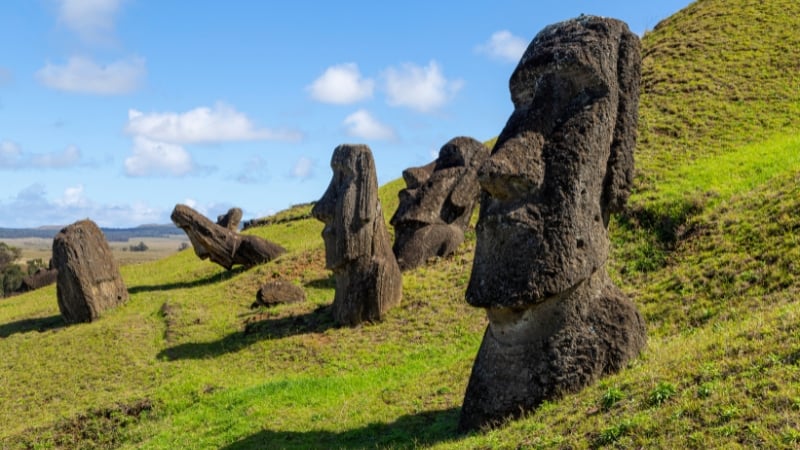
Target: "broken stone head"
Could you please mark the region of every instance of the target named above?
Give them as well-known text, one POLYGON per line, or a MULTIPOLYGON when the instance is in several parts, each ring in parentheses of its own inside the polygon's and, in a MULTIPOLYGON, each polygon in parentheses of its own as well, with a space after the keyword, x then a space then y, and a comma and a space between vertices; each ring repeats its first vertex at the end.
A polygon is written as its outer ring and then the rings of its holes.
POLYGON ((490 322, 474 365, 465 397, 460 424, 462 430, 491 426, 535 408, 544 400, 578 390, 605 374, 620 369, 643 348, 647 337, 643 321, 635 307, 609 280, 605 267, 609 252, 608 223, 610 214, 619 211, 627 200, 632 182, 641 62, 639 40, 622 21, 590 16, 581 17, 546 27, 532 41, 510 79, 511 95, 515 108, 486 163, 478 173, 482 194, 474 262, 466 297, 469 304, 486 309, 490 322))
POLYGON ((477 172, 490 153, 488 148, 477 140, 467 137, 458 137, 451 140, 441 148, 437 159, 426 166, 410 168, 402 172, 407 187, 399 192, 399 207, 390 221, 396 231, 393 249, 402 271, 423 265, 429 257, 451 255, 464 240, 464 233, 480 194, 477 172))

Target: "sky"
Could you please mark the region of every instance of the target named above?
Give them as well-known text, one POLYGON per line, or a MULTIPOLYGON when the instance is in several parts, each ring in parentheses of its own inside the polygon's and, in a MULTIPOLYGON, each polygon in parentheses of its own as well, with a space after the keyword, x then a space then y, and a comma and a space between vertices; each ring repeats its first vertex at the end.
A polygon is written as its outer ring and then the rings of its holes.
POLYGON ((405 1, 133 0, 2 0, 0 10, 0 227, 13 228, 65 225, 88 217, 103 227, 132 227, 143 224, 166 224, 175 205, 182 202, 213 218, 235 205, 243 209, 245 219, 260 217, 322 197, 331 177, 330 158, 335 147, 344 143, 367 143, 375 158, 379 185, 400 177, 403 169, 432 162, 443 144, 455 136, 471 136, 483 142, 499 134, 513 109, 507 82, 529 42, 544 26, 588 13, 621 19, 638 35, 654 28, 659 21, 687 6, 690 0, 629 0, 540 2, 531 0, 441 1, 405 1))

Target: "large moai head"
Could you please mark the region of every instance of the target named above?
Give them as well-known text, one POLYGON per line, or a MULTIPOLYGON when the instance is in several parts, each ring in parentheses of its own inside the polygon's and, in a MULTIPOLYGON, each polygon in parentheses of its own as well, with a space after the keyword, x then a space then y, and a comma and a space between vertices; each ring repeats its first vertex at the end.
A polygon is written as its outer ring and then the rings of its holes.
POLYGON ((482 307, 511 307, 534 304, 569 290, 603 266, 608 256, 607 226, 610 213, 620 210, 629 195, 633 173, 633 151, 635 146, 640 72, 640 41, 622 21, 590 16, 582 16, 576 19, 549 26, 539 33, 531 43, 510 79, 510 90, 515 109, 502 132, 490 157, 478 175, 483 192, 477 234, 478 238, 472 276, 467 293, 468 303, 482 307))
POLYGON ((357 325, 362 322, 380 320, 388 309, 399 304, 402 294, 402 277, 393 252, 379 202, 376 170, 370 149, 364 145, 341 145, 334 150, 331 163, 333 177, 325 193, 312 209, 312 215, 325 224, 322 234, 326 250, 326 267, 333 271, 336 281, 336 292, 332 307, 334 319, 341 325, 357 325))
POLYGON ((426 166, 409 168, 402 173, 407 187, 399 192, 399 205, 390 222, 395 227, 395 241, 393 249, 402 270, 419 266, 432 256, 445 256, 453 252, 464 239, 464 231, 468 224, 480 192, 476 173, 488 156, 489 149, 477 140, 467 137, 456 137, 447 142, 441 149, 436 160, 426 166))
POLYGON ((646 326, 635 305, 611 281, 604 266, 610 249, 607 231, 609 215, 623 206, 631 188, 636 131, 640 69, 640 46, 638 38, 619 20, 583 16, 547 27, 535 37, 509 80, 515 109, 500 136, 491 155, 478 174, 483 193, 477 231, 476 251, 466 297, 471 305, 486 308, 489 323, 472 370, 461 411, 459 429, 468 430, 497 425, 536 408, 542 401, 581 389, 603 375, 622 369, 646 344, 646 326))

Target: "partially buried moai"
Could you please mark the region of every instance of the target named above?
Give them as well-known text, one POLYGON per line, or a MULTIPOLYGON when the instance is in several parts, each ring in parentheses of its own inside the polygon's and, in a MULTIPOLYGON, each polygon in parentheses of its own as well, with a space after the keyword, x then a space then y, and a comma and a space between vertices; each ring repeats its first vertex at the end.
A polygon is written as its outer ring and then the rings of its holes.
POLYGON ((463 403, 459 427, 463 431, 496 425, 535 409, 542 401, 581 389, 604 374, 620 370, 646 343, 645 323, 633 303, 611 282, 604 266, 610 249, 607 228, 610 214, 621 210, 631 190, 638 109, 641 58, 639 40, 621 20, 585 16, 546 27, 534 38, 511 77, 510 90, 515 109, 499 137, 492 154, 479 173, 482 195, 474 263, 466 295, 470 305, 485 308, 490 321, 475 361, 463 403))
POLYGON ((386 311, 400 303, 402 292, 402 277, 393 253, 378 197, 378 188, 375 166, 370 149, 365 145, 341 145, 334 150, 331 162, 333 177, 324 195, 312 208, 312 216, 325 223, 322 235, 326 250, 326 267, 334 272, 336 285, 332 311, 335 321, 340 324, 353 326, 366 321, 378 321, 382 319, 386 311))
POLYGON ((62 229, 54 238, 52 250, 53 255, 52 264, 57 271, 57 299, 60 312, 66 323, 90 322, 99 318, 103 311, 113 308, 127 301, 128 293, 111 250, 102 232, 95 223, 88 219, 79 221, 62 229))
POLYGON ((402 173, 407 187, 399 192, 399 207, 390 221, 396 231, 393 249, 402 270, 412 269, 425 263, 428 258, 438 256, 447 256, 453 253, 464 240, 464 232, 468 225, 480 193, 477 175, 478 170, 489 155, 489 149, 479 141, 468 137, 456 137, 447 142, 441 149, 436 160, 426 166, 409 168, 402 173))

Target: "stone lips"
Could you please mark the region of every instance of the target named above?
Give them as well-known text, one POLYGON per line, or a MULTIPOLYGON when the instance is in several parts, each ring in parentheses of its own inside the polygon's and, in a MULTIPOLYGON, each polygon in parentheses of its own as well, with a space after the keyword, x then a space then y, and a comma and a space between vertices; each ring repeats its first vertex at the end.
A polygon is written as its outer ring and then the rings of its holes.
POLYGON ((90 322, 99 318, 102 312, 125 302, 128 298, 128 293, 115 260, 102 232, 95 223, 89 220, 82 220, 64 228, 55 237, 53 243, 53 265, 57 272, 57 296, 59 309, 66 323, 90 322))
POLYGON ((334 272, 336 286, 332 312, 335 321, 342 325, 354 326, 366 321, 380 321, 387 310, 399 304, 402 296, 402 277, 394 255, 391 250, 389 237, 381 211, 374 161, 369 147, 362 145, 341 145, 334 150, 331 162, 333 177, 323 196, 312 208, 312 216, 325 223, 322 234, 326 250, 326 267, 334 272))

